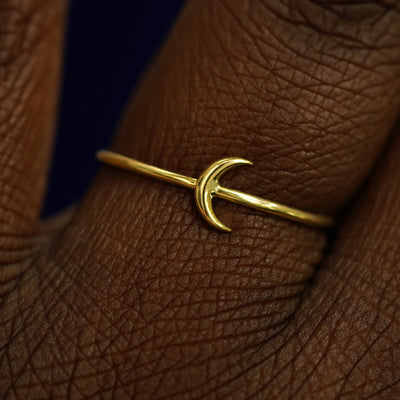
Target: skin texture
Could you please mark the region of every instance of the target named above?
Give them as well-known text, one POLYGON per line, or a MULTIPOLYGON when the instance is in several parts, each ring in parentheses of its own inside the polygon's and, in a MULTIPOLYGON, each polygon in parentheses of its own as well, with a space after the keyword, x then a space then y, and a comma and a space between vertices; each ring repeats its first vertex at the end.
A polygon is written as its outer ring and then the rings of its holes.
POLYGON ((133 96, 121 122, 112 149, 145 162, 195 177, 210 163, 225 156, 239 156, 251 160, 255 166, 239 168, 223 176, 222 184, 303 209, 338 216, 338 224, 328 233, 220 201, 215 206, 217 216, 235 231, 224 235, 205 224, 196 211, 192 192, 104 166, 72 217, 45 224, 38 221, 54 127, 65 3, 51 0, 5 0, 0 2, 0 397, 6 399, 283 399, 399 399, 400 391, 400 136, 396 123, 400 109, 400 3, 396 0, 357 1, 309 0, 189 0, 166 43, 133 96))

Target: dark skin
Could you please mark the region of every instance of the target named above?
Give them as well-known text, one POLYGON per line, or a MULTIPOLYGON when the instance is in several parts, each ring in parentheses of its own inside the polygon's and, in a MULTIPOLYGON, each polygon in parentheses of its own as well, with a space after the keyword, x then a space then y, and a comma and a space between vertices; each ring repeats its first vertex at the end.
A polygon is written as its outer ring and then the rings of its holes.
POLYGON ((116 134, 112 149, 155 165, 195 177, 210 163, 224 156, 239 156, 252 160, 255 166, 238 168, 224 176, 223 184, 308 211, 338 216, 338 223, 330 233, 220 201, 215 206, 217 216, 235 231, 229 234, 217 232, 202 220, 195 208, 192 192, 104 166, 74 213, 43 223, 38 220, 47 174, 56 113, 66 4, 52 0, 0 1, 0 397, 6 399, 80 398, 128 399, 400 399, 400 138, 396 122, 400 112, 400 2, 393 0, 360 1, 264 0, 189 0, 163 49, 135 93, 116 134))

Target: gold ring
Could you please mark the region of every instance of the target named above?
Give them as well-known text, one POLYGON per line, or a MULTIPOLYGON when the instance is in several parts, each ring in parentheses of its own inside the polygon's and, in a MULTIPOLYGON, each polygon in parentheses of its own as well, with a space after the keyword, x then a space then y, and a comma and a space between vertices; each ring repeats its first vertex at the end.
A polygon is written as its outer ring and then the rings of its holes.
POLYGON ((104 163, 121 168, 147 176, 155 178, 194 190, 196 203, 199 210, 204 219, 212 226, 223 231, 229 232, 232 230, 217 219, 212 207, 212 201, 213 197, 217 197, 256 209, 257 210, 316 227, 327 227, 332 226, 334 222, 333 218, 304 211, 274 202, 252 195, 237 190, 226 188, 220 185, 219 179, 222 174, 231 168, 238 165, 252 165, 252 163, 246 159, 234 157, 224 158, 213 163, 196 179, 162 169, 110 151, 103 150, 97 153, 97 158, 104 163))

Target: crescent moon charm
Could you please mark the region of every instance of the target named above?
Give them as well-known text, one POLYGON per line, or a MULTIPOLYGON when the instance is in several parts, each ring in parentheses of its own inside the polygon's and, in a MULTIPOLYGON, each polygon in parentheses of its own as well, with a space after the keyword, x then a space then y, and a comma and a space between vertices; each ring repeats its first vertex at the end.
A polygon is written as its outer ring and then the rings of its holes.
POLYGON ((232 157, 230 158, 225 158, 217 161, 210 165, 200 176, 197 180, 195 190, 195 198, 196 204, 203 218, 212 226, 222 231, 231 232, 231 228, 223 224, 215 215, 212 205, 212 201, 213 197, 218 196, 221 189, 221 187, 218 180, 224 173, 235 166, 242 165, 252 165, 252 163, 245 159, 232 157))
POLYGON ((173 172, 144 163, 139 161, 107 150, 97 152, 97 156, 101 161, 113 166, 121 168, 154 178, 178 185, 195 191, 195 199, 198 209, 205 220, 212 226, 220 230, 227 232, 231 232, 230 228, 222 223, 215 215, 212 205, 212 201, 213 197, 217 197, 249 207, 265 213, 271 214, 308 225, 318 227, 328 227, 333 225, 334 221, 332 217, 316 214, 301 210, 233 189, 227 188, 219 184, 219 179, 227 170, 239 165, 252 165, 252 162, 242 158, 232 157, 224 158, 213 163, 204 171, 198 179, 173 172))

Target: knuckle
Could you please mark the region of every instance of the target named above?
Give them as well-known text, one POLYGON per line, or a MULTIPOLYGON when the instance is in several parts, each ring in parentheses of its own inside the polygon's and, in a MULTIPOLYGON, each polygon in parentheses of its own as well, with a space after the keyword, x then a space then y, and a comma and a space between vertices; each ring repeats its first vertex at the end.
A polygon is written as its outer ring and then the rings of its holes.
POLYGON ((307 35, 311 33, 317 38, 327 39, 336 45, 348 48, 358 49, 379 47, 398 34, 398 26, 400 14, 400 8, 398 0, 376 0, 355 2, 346 0, 341 1, 323 0, 288 0, 284 2, 275 2, 268 0, 262 0, 261 5, 277 16, 288 28, 307 35))
MULTIPOLYGON (((57 36, 52 34, 60 20, 62 8, 62 2, 53 2, 46 0, 37 0, 21 1, 9 0, 0 4, 0 79, 1 83, 0 90, 0 101, 4 102, 7 99, 16 101, 20 97, 16 88, 26 88, 28 85, 28 79, 32 79, 32 75, 37 75, 38 59, 35 55, 41 50, 40 47, 44 42, 49 43, 57 36)), ((8 114, 4 111, 15 107, 2 106, 0 117, 2 119, 2 114, 8 114)))
MULTIPOLYGON (((5 148, 16 148, 19 144, 19 133, 27 122, 26 103, 31 101, 32 78, 43 80, 44 71, 48 72, 51 67, 47 65, 41 65, 36 54, 41 50, 37 48, 43 40, 51 40, 51 26, 54 22, 54 12, 57 7, 51 6, 50 1, 16 1, 10 0, 0 5, 0 105, 0 135, 3 139, 5 148), (11 130, 16 134, 10 135, 11 130)), ((5 159, 9 159, 9 155, 5 155, 5 159)), ((0 153, 4 150, 1 145, 0 153)))
POLYGON ((26 51, 32 48, 40 35, 41 29, 39 29, 41 24, 40 13, 38 13, 37 1, 27 1, 21 2, 11 1, 7 1, 0 7, 0 18, 2 29, 0 36, 0 64, 4 66, 10 65, 20 56, 22 52, 26 51))

